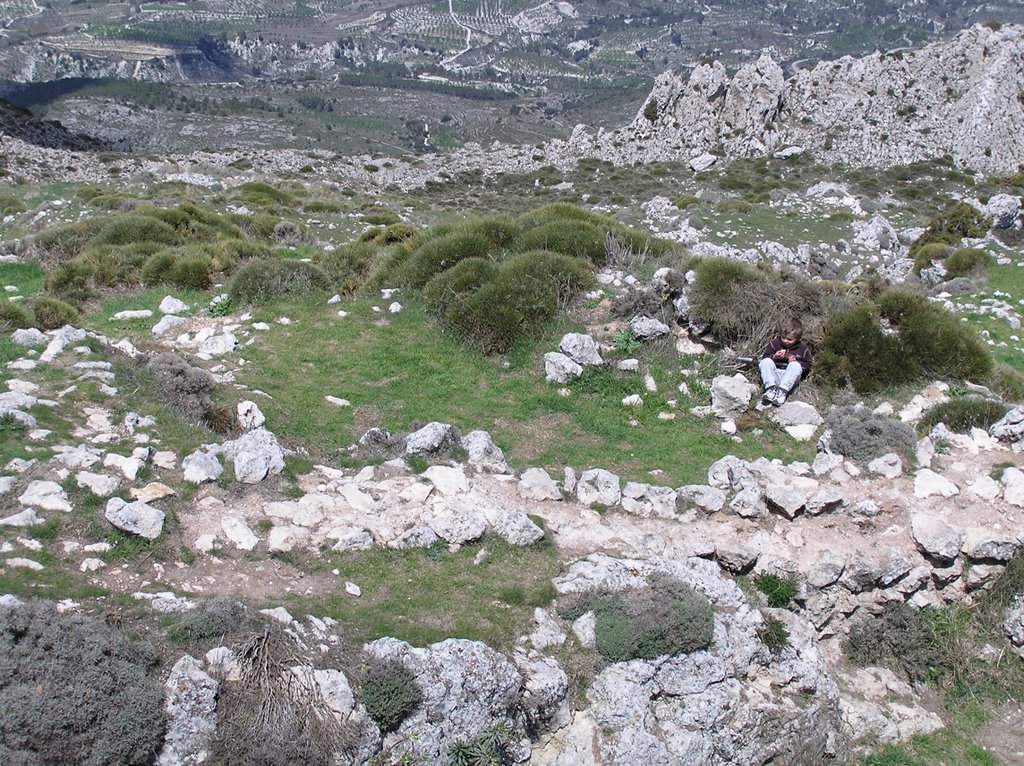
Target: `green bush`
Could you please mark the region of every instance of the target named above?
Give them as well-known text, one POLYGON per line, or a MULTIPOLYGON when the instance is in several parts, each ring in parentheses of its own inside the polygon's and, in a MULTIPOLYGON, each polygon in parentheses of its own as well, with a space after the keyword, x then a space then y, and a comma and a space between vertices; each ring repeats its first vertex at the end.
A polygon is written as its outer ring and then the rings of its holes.
POLYGON ((259 182, 248 182, 238 187, 238 199, 247 206, 272 208, 280 206, 285 207, 293 207, 296 203, 295 198, 290 194, 265 183, 259 182))
POLYGON ((518 254, 501 264, 493 278, 462 300, 450 304, 441 322, 485 353, 506 353, 519 341, 532 336, 566 306, 569 301, 592 284, 593 278, 590 265, 581 259, 544 251, 533 251, 518 254))
POLYGON ((0 301, 0 327, 5 332, 15 329, 21 329, 33 326, 33 316, 30 309, 20 302, 15 302, 5 299, 0 301))
POLYGON ((362 680, 360 687, 360 700, 366 708, 368 714, 378 725, 383 733, 394 732, 413 711, 422 699, 422 692, 417 683, 413 674, 398 661, 375 661, 371 663, 362 680))
POLYGON ((932 375, 965 380, 986 380, 993 371, 994 362, 988 349, 972 329, 952 314, 921 296, 903 289, 891 288, 880 295, 877 301, 881 314, 899 329, 899 341, 907 355, 932 375))
POLYGON ((983 273, 991 263, 992 258, 986 251, 974 248, 962 248, 955 251, 946 258, 945 265, 947 279, 971 275, 977 275, 983 273))
POLYGON ((455 231, 448 234, 427 240, 420 245, 402 265, 399 274, 400 281, 404 284, 420 287, 424 285, 433 277, 467 258, 484 258, 490 253, 491 245, 484 235, 470 231, 455 231))
POLYGON ((499 265, 493 261, 482 258, 468 258, 432 278, 424 287, 423 298, 427 309, 442 319, 448 314, 450 305, 453 314, 449 321, 456 325, 461 324, 459 317, 466 308, 462 305, 469 296, 484 284, 494 279, 499 271, 499 265))
POLYGON ((949 430, 960 433, 967 433, 973 428, 988 429, 991 425, 999 420, 1009 411, 1010 407, 1004 403, 978 397, 958 397, 939 404, 926 411, 918 424, 918 432, 927 433, 938 423, 944 423, 949 430))
POLYGON ((98 224, 94 221, 85 221, 43 231, 32 238, 32 244, 38 259, 44 263, 53 264, 60 264, 80 255, 85 248, 89 244, 98 224))
POLYGON ((982 213, 967 203, 959 203, 931 221, 923 234, 911 245, 909 256, 915 259, 919 250, 925 246, 934 243, 940 243, 946 245, 956 245, 964 238, 979 238, 985 236, 991 224, 991 220, 982 213))
POLYGON ((584 259, 598 265, 604 264, 605 252, 606 230, 584 221, 567 220, 565 221, 553 221, 530 228, 522 233, 517 243, 520 250, 546 250, 584 259))
POLYGON ((650 99, 645 106, 643 112, 643 116, 650 122, 656 122, 658 115, 658 102, 654 99, 650 99))
POLYGON ((916 251, 914 258, 913 273, 919 275, 922 270, 931 266, 935 261, 944 259, 951 248, 947 244, 939 242, 934 242, 923 246, 916 251))
MULTIPOLYGON (((709 325, 709 330, 717 340, 728 342, 739 338, 744 331, 737 322, 737 309, 749 304, 750 286, 767 281, 765 275, 752 266, 739 261, 723 258, 708 258, 695 263, 696 280, 690 292, 690 319, 709 325)), ((764 312, 759 308, 757 312, 760 316, 764 312)))
POLYGON ((511 248, 520 232, 520 228, 516 221, 505 215, 493 215, 470 219, 460 226, 461 230, 484 236, 494 248, 511 248))
POLYGON ((700 200, 698 197, 691 195, 685 195, 676 199, 673 203, 676 208, 683 210, 696 205, 700 204, 700 200))
POLYGON ((784 648, 789 645, 789 634, 781 620, 774 617, 766 617, 762 626, 757 631, 758 637, 766 647, 774 653, 778 653, 784 648))
POLYGON ((176 240, 174 227, 152 216, 139 214, 130 214, 115 218, 105 224, 101 230, 92 238, 91 245, 126 245, 142 242, 155 242, 163 244, 173 244, 176 240))
POLYGON ((650 575, 646 587, 614 591, 594 591, 584 595, 564 609, 563 616, 573 620, 588 612, 594 612, 596 645, 599 652, 609 662, 627 661, 631 659, 653 659, 661 656, 689 653, 709 646, 713 638, 714 612, 706 598, 678 580, 663 574, 650 575))
POLYGON ((317 262, 319 267, 326 275, 332 285, 344 294, 352 294, 362 288, 374 262, 380 251, 378 247, 366 242, 356 242, 322 255, 317 262))
POLYGON ((908 382, 920 375, 920 369, 913 358, 908 357, 896 335, 884 333, 880 325, 877 308, 870 303, 834 313, 827 321, 823 329, 821 340, 816 349, 814 369, 816 379, 827 384, 839 386, 849 385, 859 393, 875 392, 890 386, 908 382))
POLYGON ((178 643, 192 643, 212 639, 222 642, 227 636, 255 629, 258 622, 244 605, 233 599, 225 597, 217 597, 198 602, 195 608, 183 613, 168 629, 168 638, 178 643))
POLYGON ((914 454, 917 439, 913 429, 907 424, 879 415, 874 414, 863 408, 837 408, 827 417, 827 426, 832 432, 831 447, 832 451, 854 460, 865 463, 888 453, 897 453, 907 460, 914 454))
POLYGON ((183 289, 200 290, 207 290, 212 284, 210 275, 211 267, 210 257, 197 253, 193 254, 186 255, 176 260, 166 275, 166 280, 174 285, 183 289))
POLYGON ((403 223, 395 223, 382 227, 371 229, 361 235, 359 239, 364 242, 371 242, 378 245, 388 245, 406 241, 415 235, 417 231, 413 226, 403 223))
POLYGON ((51 604, 42 603, 0 608, 0 762, 38 766, 140 766, 151 763, 164 738, 163 686, 148 675, 155 666, 156 655, 149 645, 129 641, 124 635, 91 618, 75 614, 59 614, 51 604))
POLYGON ((36 296, 27 303, 33 314, 33 324, 43 330, 49 330, 58 329, 66 325, 75 323, 79 317, 79 312, 75 307, 59 299, 48 296, 36 296))
POLYGON ((80 260, 72 260, 59 265, 49 273, 44 281, 44 287, 47 292, 70 301, 79 302, 86 300, 91 296, 92 292, 91 288, 93 276, 92 271, 88 264, 80 260))
POLYGON ((374 209, 365 213, 361 217, 361 221, 370 225, 387 226, 393 225, 401 223, 401 219, 399 215, 393 211, 385 209, 374 209))
POLYGON ((470 740, 460 740, 449 746, 448 753, 448 766, 502 766, 509 762, 508 755, 508 748, 511 741, 511 733, 505 725, 499 724, 479 734, 470 740))
POLYGON ((229 293, 232 299, 237 303, 257 304, 267 302, 276 298, 291 295, 304 295, 328 290, 330 285, 328 278, 320 269, 308 263, 275 259, 257 259, 243 266, 236 274, 230 286, 229 293))
POLYGON ((754 581, 755 586, 766 598, 767 605, 771 608, 789 608, 791 603, 797 592, 797 585, 795 580, 771 574, 763 574, 756 577, 754 581))
POLYGON ((1004 401, 1011 402, 1024 402, 1024 373, 1002 363, 996 363, 988 382, 1004 401))
POLYGON ((143 283, 148 286, 154 286, 162 283, 168 280, 171 272, 175 264, 175 256, 169 251, 165 250, 152 254, 144 263, 141 272, 141 278, 143 283))

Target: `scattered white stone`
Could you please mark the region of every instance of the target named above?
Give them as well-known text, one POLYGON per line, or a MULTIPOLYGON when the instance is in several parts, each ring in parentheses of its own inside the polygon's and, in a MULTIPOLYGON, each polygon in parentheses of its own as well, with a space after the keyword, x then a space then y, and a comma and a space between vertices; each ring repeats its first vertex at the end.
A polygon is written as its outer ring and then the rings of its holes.
POLYGON ((93 495, 100 497, 108 497, 115 493, 119 487, 121 482, 119 478, 103 474, 98 474, 85 471, 81 471, 76 476, 76 482, 79 487, 88 488, 93 495))
POLYGON ((899 455, 892 453, 888 453, 871 461, 867 466, 869 472, 891 479, 895 479, 903 473, 903 463, 899 455))
POLYGON ((238 403, 237 410, 238 423, 244 431, 250 431, 263 426, 265 422, 265 417, 255 402, 247 400, 238 403))
POLYGON ((21 527, 27 527, 34 526, 45 523, 45 520, 37 514, 36 509, 29 508, 17 513, 6 517, 0 520, 0 526, 21 527))
POLYGON ((182 462, 182 467, 184 471, 184 480, 198 485, 207 482, 216 481, 223 471, 223 467, 215 455, 199 450, 184 458, 182 462))
POLYGON ((72 507, 62 487, 57 482, 37 480, 31 482, 26 490, 17 500, 25 506, 32 506, 47 510, 70 512, 72 507))
POLYGON ((392 302, 388 308, 389 313, 394 314, 398 314, 403 310, 403 306, 398 302, 392 302))
POLYGON ((20 557, 15 557, 4 560, 6 566, 31 570, 34 571, 40 571, 44 569, 43 565, 33 560, 20 557))
POLYGON ((352 582, 346 581, 344 585, 345 592, 355 597, 360 597, 362 592, 359 586, 352 582))
POLYGON ((114 526, 124 531, 144 537, 151 540, 157 538, 162 531, 165 515, 162 511, 140 501, 126 503, 122 498, 110 498, 107 504, 104 517, 114 526))
POLYGON ((143 468, 144 463, 140 458, 122 456, 115 453, 108 453, 104 456, 103 463, 104 467, 111 467, 119 471, 130 481, 134 481, 137 476, 139 471, 143 468))
POLYGON ((143 310, 126 310, 115 313, 111 318, 111 320, 121 321, 128 320, 143 319, 152 317, 153 313, 151 310, 145 309, 143 310))
POLYGON ((622 400, 622 405, 629 407, 639 407, 643 406, 644 402, 641 396, 637 394, 633 394, 625 397, 622 400))
POLYGON ((159 311, 163 314, 180 314, 190 311, 189 306, 182 301, 169 295, 164 297, 159 305, 159 311))
POLYGON ((948 498, 958 494, 959 490, 955 484, 945 477, 929 469, 921 469, 915 474, 914 489, 915 497, 922 499, 937 495, 948 498))
POLYGON ((259 539, 248 526, 243 519, 235 516, 226 516, 221 519, 221 527, 225 535, 231 544, 240 550, 249 551, 253 550, 259 543, 259 539))
POLYGON ((79 567, 80 571, 84 573, 93 572, 97 571, 105 567, 107 563, 101 559, 95 558, 86 558, 81 563, 79 567))
POLYGON ((335 397, 327 394, 324 398, 327 403, 337 407, 342 407, 342 408, 351 406, 351 402, 347 399, 335 397))

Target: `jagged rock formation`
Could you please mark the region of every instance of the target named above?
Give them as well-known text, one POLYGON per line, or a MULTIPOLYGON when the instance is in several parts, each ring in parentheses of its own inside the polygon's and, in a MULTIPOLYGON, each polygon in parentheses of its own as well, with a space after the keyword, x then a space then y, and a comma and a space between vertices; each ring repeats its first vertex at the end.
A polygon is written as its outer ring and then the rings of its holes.
POLYGON ((88 136, 71 132, 58 122, 37 119, 29 112, 0 99, 0 133, 7 135, 33 145, 53 149, 63 149, 73 151, 93 151, 108 148, 103 142, 88 136))
POLYGON ((1024 159, 1024 111, 1019 84, 1024 74, 1024 38, 1018 25, 997 30, 978 25, 949 40, 914 51, 898 51, 820 63, 785 80, 780 66, 767 54, 741 67, 731 79, 720 61, 696 66, 687 81, 672 72, 658 78, 649 98, 658 104, 653 121, 646 105, 626 129, 589 136, 578 129, 570 142, 583 154, 595 154, 617 162, 689 158, 709 152, 726 157, 758 156, 796 146, 812 151, 818 159, 856 165, 889 166, 951 155, 963 166, 989 173, 1013 173, 1024 159))

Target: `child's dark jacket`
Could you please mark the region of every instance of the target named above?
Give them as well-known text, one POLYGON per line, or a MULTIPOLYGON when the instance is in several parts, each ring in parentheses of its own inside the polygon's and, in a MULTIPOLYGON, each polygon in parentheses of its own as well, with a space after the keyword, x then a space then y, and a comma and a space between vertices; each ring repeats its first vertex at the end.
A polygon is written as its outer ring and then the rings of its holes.
MULTIPOLYGON (((787 355, 793 355, 802 368, 802 376, 805 377, 810 371, 812 363, 812 354, 808 346, 802 341, 787 349, 783 344, 781 337, 776 337, 768 343, 762 354, 762 359, 773 357, 775 353, 781 350, 785 350, 787 355)), ((774 359, 776 367, 785 368, 789 363, 788 358, 782 360, 774 359)))

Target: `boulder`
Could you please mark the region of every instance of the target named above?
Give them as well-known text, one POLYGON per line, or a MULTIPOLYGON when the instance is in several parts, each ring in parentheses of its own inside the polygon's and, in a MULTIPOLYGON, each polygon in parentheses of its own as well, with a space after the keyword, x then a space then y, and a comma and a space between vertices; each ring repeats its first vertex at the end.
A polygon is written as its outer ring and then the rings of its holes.
POLYGON ((715 547, 715 557, 721 566, 732 574, 744 574, 750 571, 756 563, 759 556, 758 552, 739 544, 734 544, 725 546, 720 545, 715 547))
POLYGON ((562 500, 562 493, 558 486, 543 468, 528 468, 522 474, 518 483, 518 492, 521 497, 530 500, 562 500))
POLYGON ((488 432, 481 430, 473 430, 460 440, 460 446, 467 452, 467 462, 479 470, 496 473, 508 473, 511 469, 505 461, 503 452, 492 440, 488 432))
POLYGON ((455 427, 450 424, 434 421, 409 434, 406 440, 405 454, 410 455, 436 455, 450 448, 459 441, 459 435, 455 427))
POLYGON ((673 519, 677 517, 676 509, 677 495, 675 491, 670 488, 634 482, 627 482, 622 491, 621 502, 622 508, 628 513, 644 517, 654 517, 666 519, 673 519))
POLYGON ((577 481, 576 492, 579 501, 586 505, 600 505, 606 507, 612 507, 617 505, 621 498, 620 481, 618 476, 603 469, 590 469, 582 473, 577 481))
POLYGON ((209 356, 218 356, 233 352, 237 345, 237 338, 230 332, 222 333, 224 334, 211 336, 200 342, 197 349, 197 353, 209 356))
POLYGON ((544 354, 545 379, 550 382, 565 384, 580 377, 583 371, 582 367, 568 356, 557 352, 549 352, 544 354))
POLYGON ((822 590, 838 582, 846 568, 846 559, 839 554, 826 550, 819 557, 806 573, 806 580, 808 585, 822 590))
POLYGON ((450 510, 438 514, 429 521, 429 525, 438 537, 452 544, 459 545, 480 539, 487 532, 487 524, 482 514, 476 513, 457 513, 450 510))
POLYGON ((715 155, 708 153, 704 153, 690 159, 689 165, 694 174, 708 169, 716 163, 719 158, 715 155))
POLYGON ((889 479, 895 479, 903 473, 903 462, 899 455, 892 453, 888 453, 871 461, 867 467, 870 473, 877 474, 889 479))
POLYGON ((1010 410, 998 421, 989 428, 989 435, 1001 441, 1012 443, 1024 440, 1024 404, 1010 410))
POLYGON ((740 416, 749 409, 751 399, 757 392, 757 387, 749 382, 744 376, 737 374, 732 376, 718 375, 712 380, 711 391, 711 405, 713 413, 718 417, 731 419, 740 416))
POLYGON ((37 328, 27 328, 23 329, 17 329, 12 333, 11 338, 15 345, 23 347, 36 347, 44 345, 47 341, 46 335, 42 331, 37 328))
POLYGON ((115 497, 108 501, 104 516, 112 525, 126 532, 150 539, 155 539, 161 534, 165 515, 162 511, 140 501, 126 503, 123 499, 115 497))
POLYGON ((695 506, 707 513, 716 513, 724 507, 726 500, 726 495, 722 490, 706 485, 685 485, 677 489, 677 506, 695 506))
POLYGON ((642 341, 651 340, 666 336, 671 332, 671 328, 662 321, 642 315, 633 317, 630 322, 630 330, 635 338, 642 341))
POLYGON ((254 550, 260 541, 242 518, 234 516, 226 516, 221 519, 221 529, 231 544, 240 550, 249 551, 254 550))
POLYGON ((914 486, 915 497, 922 499, 937 495, 947 498, 951 497, 959 493, 959 489, 952 481, 930 469, 925 468, 917 471, 915 475, 914 486))
POLYGON ((494 526, 494 532, 512 545, 523 546, 530 545, 544 538, 544 530, 531 520, 526 514, 519 511, 504 511, 494 526))
POLYGON ((180 314, 190 311, 189 306, 181 300, 167 294, 161 301, 158 308, 162 314, 180 314))
POLYGON ((963 533, 952 528, 942 521, 929 514, 921 512, 913 515, 911 521, 911 534, 918 548, 927 556, 938 562, 941 566, 949 566, 959 555, 964 539, 963 533))
POLYGON ((738 515, 744 518, 761 519, 767 514, 767 504, 764 490, 756 486, 750 486, 739 491, 729 503, 730 509, 738 515))
POLYGON ((47 510, 70 512, 72 507, 63 488, 58 483, 51 481, 37 480, 31 482, 18 500, 24 506, 30 506, 47 510))
POLYGON ((595 340, 589 334, 569 333, 562 337, 559 346, 559 351, 581 366, 589 365, 600 366, 604 363, 595 340))
POLYGON ((162 317, 151 329, 151 333, 156 336, 161 336, 166 335, 180 328, 184 325, 188 324, 188 319, 171 314, 162 317))
POLYGON ((1001 229, 1013 228, 1021 211, 1021 200, 1018 196, 1003 193, 992 196, 984 206, 984 213, 992 219, 992 228, 1001 229))
POLYGON ((278 474, 284 470, 284 453, 275 435, 262 427, 248 432, 237 439, 224 442, 222 446, 225 457, 234 464, 235 480, 249 484, 258 483, 270 475, 278 474))
POLYGON ((769 510, 791 520, 795 518, 805 507, 808 497, 802 492, 794 488, 780 485, 773 485, 766 488, 765 499, 769 510))
POLYGON ((237 420, 239 425, 243 431, 250 431, 262 427, 267 420, 256 403, 249 400, 237 403, 237 420))
POLYGON ((431 465, 420 474, 433 485, 443 496, 452 496, 466 492, 469 488, 469 482, 461 466, 431 465))
POLYGON ((1024 507, 1024 471, 1011 467, 1005 469, 1001 475, 1000 480, 1003 486, 1003 499, 1008 504, 1019 507, 1024 507))
POLYGON ((410 548, 428 548, 439 540, 438 536, 429 526, 423 525, 416 525, 399 534, 396 538, 388 543, 390 547, 401 549, 410 548))
POLYGON ((119 487, 121 482, 119 478, 101 474, 82 471, 76 475, 76 480, 77 486, 84 488, 88 488, 92 494, 101 497, 108 497, 114 493, 119 487))
POLYGON ((19 527, 27 527, 36 526, 45 523, 45 519, 39 516, 35 509, 29 508, 22 511, 0 519, 0 526, 19 527))
POLYGON ((1015 535, 1000 534, 988 528, 976 527, 969 527, 962 542, 961 550, 967 557, 974 561, 989 561, 1008 562, 1022 545, 1020 539, 1015 535))
POLYGON ((784 427, 807 426, 820 426, 824 421, 816 409, 809 403, 798 401, 787 400, 785 404, 770 411, 770 416, 773 421, 784 427))
POLYGON ((840 511, 845 505, 845 499, 841 494, 834 490, 825 489, 817 492, 809 498, 804 508, 808 514, 813 516, 840 511))
POLYGON ((202 663, 189 655, 185 655, 175 663, 164 685, 165 693, 164 709, 167 715, 167 727, 162 748, 156 759, 156 766, 197 766, 207 760, 210 755, 217 722, 216 716, 218 683, 202 669, 202 663))
POLYGON ((182 461, 182 466, 184 473, 184 480, 197 485, 207 482, 216 481, 224 470, 216 455, 202 450, 197 451, 185 457, 182 461))

